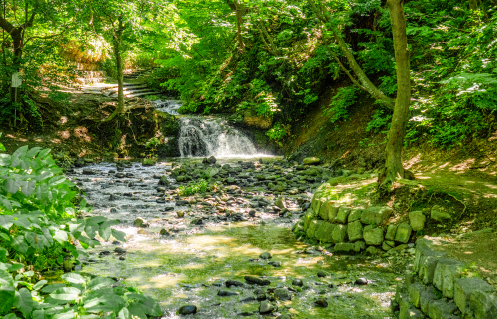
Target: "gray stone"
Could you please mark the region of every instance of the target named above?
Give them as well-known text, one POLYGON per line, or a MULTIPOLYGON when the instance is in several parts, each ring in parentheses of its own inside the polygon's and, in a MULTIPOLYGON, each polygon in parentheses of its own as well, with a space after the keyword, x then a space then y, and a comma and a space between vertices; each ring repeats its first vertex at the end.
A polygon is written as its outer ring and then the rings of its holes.
POLYGON ((439 299, 435 293, 434 286, 430 285, 421 293, 420 298, 420 302, 419 300, 420 307, 423 313, 428 314, 430 304, 435 300, 439 299))
POLYGON ((338 224, 333 230, 332 235, 333 241, 335 244, 338 243, 344 242, 347 236, 347 227, 346 225, 338 224))
POLYGON ((292 298, 291 294, 289 292, 286 288, 278 288, 274 290, 274 297, 279 300, 291 300, 292 298))
POLYGON ((320 158, 316 157, 310 157, 308 158, 304 158, 303 160, 303 164, 306 165, 317 165, 321 162, 320 158))
POLYGON ((497 318, 497 295, 488 293, 478 290, 474 290, 470 295, 470 306, 473 313, 475 319, 486 319, 497 318))
POLYGON ((432 301, 429 306, 428 313, 429 317, 432 319, 446 319, 450 317, 457 309, 457 307, 453 301, 445 298, 441 299, 432 301))
POLYGON ((436 205, 432 207, 431 214, 431 218, 437 221, 442 222, 446 220, 451 218, 451 215, 448 213, 443 211, 443 210, 444 209, 437 205, 436 205))
POLYGON ((397 225, 390 225, 387 227, 387 231, 385 237, 386 240, 391 240, 391 241, 395 240, 395 236, 397 231, 397 225))
POLYGON ((386 241, 385 240, 382 244, 382 249, 386 251, 392 250, 391 249, 395 246, 392 246, 386 241))
POLYGON ((409 298, 406 298, 401 300, 400 305, 399 319, 420 318, 425 318, 425 316, 409 302, 409 298))
POLYGON ((406 223, 403 223, 398 226, 395 238, 395 241, 403 243, 407 243, 409 241, 412 231, 412 229, 410 225, 406 223))
POLYGON ((361 222, 359 221, 354 221, 356 222, 349 223, 347 229, 349 241, 353 242, 359 240, 361 240, 363 237, 363 227, 361 222))
POLYGON ((418 231, 424 229, 426 218, 426 217, 422 211, 414 211, 409 213, 410 224, 412 228, 414 231, 418 231))
POLYGON ((219 173, 219 170, 217 168, 213 167, 209 168, 208 167, 205 171, 205 173, 207 176, 212 178, 213 177, 219 173))
POLYGON ((354 250, 357 252, 359 252, 365 249, 366 247, 366 245, 364 241, 358 241, 354 243, 354 250))
POLYGON ((272 312, 276 309, 275 308, 270 302, 266 301, 261 301, 259 309, 259 312, 262 314, 267 314, 272 312))
POLYGON ((329 222, 325 221, 326 222, 322 222, 318 229, 315 232, 315 238, 323 243, 332 243, 333 241, 333 236, 332 238, 333 231, 337 224, 333 224, 329 222))
POLYGON ((264 252, 260 254, 259 258, 267 260, 267 259, 271 259, 272 257, 271 253, 269 252, 264 252))
POLYGON ((187 306, 182 306, 178 311, 179 314, 182 315, 186 315, 195 314, 197 311, 197 307, 193 305, 185 305, 187 306))
POLYGON ((441 258, 438 262, 436 267, 433 281, 435 286, 442 291, 444 297, 453 298, 453 283, 456 278, 460 278, 460 272, 464 265, 460 262, 452 259, 446 258, 441 258))
POLYGON ((342 224, 345 224, 347 221, 348 216, 351 210, 350 208, 342 206, 342 207, 339 208, 335 221, 342 224))
POLYGON ((337 243, 334 248, 334 251, 337 253, 342 253, 349 254, 354 253, 356 252, 354 243, 337 243))
POLYGON ((369 225, 364 228, 363 233, 363 238, 367 245, 377 245, 375 246, 381 245, 384 239, 384 229, 379 227, 375 227, 371 225, 369 225))
POLYGON ((147 227, 149 226, 147 221, 144 219, 140 217, 136 218, 133 225, 135 226, 133 227, 143 227, 141 228, 147 227))
POLYGON ((349 214, 348 218, 348 222, 351 223, 360 220, 363 212, 363 209, 361 208, 352 208, 349 214))
POLYGON ((424 284, 429 284, 433 283, 434 276, 437 264, 440 259, 440 257, 435 255, 424 255, 426 256, 422 257, 421 264, 419 272, 419 276, 422 280, 424 284))
POLYGON ((315 238, 315 231, 320 227, 323 222, 322 220, 312 220, 309 224, 309 226, 306 233, 309 239, 310 238, 315 238))
POLYGON ((386 207, 370 207, 366 209, 362 212, 361 218, 361 222, 365 224, 380 225, 384 222, 390 217, 393 212, 392 208, 386 207))
POLYGON ((318 203, 316 207, 320 206, 319 207, 318 214, 321 219, 325 220, 329 220, 327 205, 330 202, 328 201, 320 201, 322 202, 318 203))
POLYGON ((420 307, 420 299, 421 295, 426 289, 426 288, 423 284, 419 283, 415 283, 411 285, 410 285, 408 289, 409 296, 413 305, 418 308, 420 307))
POLYGON ((491 293, 495 292, 494 288, 489 284, 485 281, 480 278, 459 278, 454 280, 454 300, 461 313, 465 314, 469 309, 470 296, 473 291, 479 291, 485 293, 491 293))
POLYGON ((340 208, 340 205, 336 204, 336 202, 331 200, 322 204, 320 207, 319 215, 322 219, 327 220, 334 221, 337 214, 340 208))

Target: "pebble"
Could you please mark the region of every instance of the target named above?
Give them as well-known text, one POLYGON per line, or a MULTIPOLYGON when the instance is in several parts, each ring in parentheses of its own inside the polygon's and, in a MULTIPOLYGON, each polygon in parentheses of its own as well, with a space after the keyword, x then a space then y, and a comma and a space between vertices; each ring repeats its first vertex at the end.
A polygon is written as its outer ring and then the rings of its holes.
POLYGON ((267 279, 262 279, 257 277, 249 276, 245 276, 244 278, 247 282, 251 284, 255 284, 261 286, 265 286, 270 285, 271 282, 267 279))
POLYGON ((264 259, 271 259, 272 257, 271 253, 269 252, 265 252, 261 254, 260 254, 259 258, 264 259))
POLYGON ((179 316, 180 315, 184 315, 195 314, 197 311, 197 307, 194 305, 184 305, 186 306, 182 306, 178 311, 179 316))
POLYGON ((364 278, 358 278, 357 280, 356 278, 355 284, 358 285, 366 285, 368 284, 368 280, 364 278))
POLYGON ((231 291, 220 290, 219 292, 218 290, 218 296, 231 296, 238 295, 241 293, 237 292, 231 291))
POLYGON ((327 277, 327 273, 321 270, 317 272, 317 276, 321 278, 327 277))
POLYGON ((315 304, 317 307, 321 307, 324 308, 328 307, 328 303, 326 299, 321 298, 317 300, 316 300, 315 304))
POLYGON ((292 281, 292 285, 295 286, 302 287, 304 284, 302 280, 300 279, 295 279, 292 281))
POLYGON ((260 307, 259 308, 259 312, 262 314, 267 314, 272 312, 275 311, 275 308, 270 302, 266 301, 261 301, 260 307))

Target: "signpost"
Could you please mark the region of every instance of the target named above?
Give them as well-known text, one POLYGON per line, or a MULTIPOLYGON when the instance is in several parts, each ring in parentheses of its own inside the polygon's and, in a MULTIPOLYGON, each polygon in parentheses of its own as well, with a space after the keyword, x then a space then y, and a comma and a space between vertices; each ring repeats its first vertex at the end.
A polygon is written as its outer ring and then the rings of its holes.
POLYGON ((19 72, 16 72, 12 74, 12 76, 11 87, 14 88, 15 103, 14 107, 15 111, 14 126, 16 126, 16 122, 17 114, 16 116, 17 106, 17 88, 21 86, 22 82, 21 75, 19 72))

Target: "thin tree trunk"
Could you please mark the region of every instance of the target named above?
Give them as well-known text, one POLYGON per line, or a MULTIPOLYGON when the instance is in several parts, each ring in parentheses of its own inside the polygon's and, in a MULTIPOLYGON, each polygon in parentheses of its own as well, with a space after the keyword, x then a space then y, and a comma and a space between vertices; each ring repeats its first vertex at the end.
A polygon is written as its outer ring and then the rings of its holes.
POLYGON ((478 4, 477 0, 469 0, 469 9, 472 10, 477 10, 478 8, 478 4))
POLYGON ((124 113, 124 97, 123 76, 123 71, 122 58, 120 50, 120 42, 115 41, 114 48, 114 53, 116 61, 117 76, 118 88, 118 102, 116 110, 116 112, 120 114, 124 113))
POLYGON ((243 21, 243 17, 245 13, 244 5, 239 0, 235 0, 236 13, 237 27, 237 36, 239 44, 240 50, 244 50, 245 45, 243 41, 242 30, 243 21))
POLYGON ((408 118, 408 114, 411 95, 410 70, 410 57, 406 32, 406 22, 403 4, 403 0, 387 0, 387 5, 390 12, 393 34, 394 47, 395 51, 397 80, 398 89, 397 96, 386 148, 386 160, 385 169, 378 181, 380 185, 386 185, 394 181, 399 177, 404 178, 404 169, 402 161, 402 154, 408 118))

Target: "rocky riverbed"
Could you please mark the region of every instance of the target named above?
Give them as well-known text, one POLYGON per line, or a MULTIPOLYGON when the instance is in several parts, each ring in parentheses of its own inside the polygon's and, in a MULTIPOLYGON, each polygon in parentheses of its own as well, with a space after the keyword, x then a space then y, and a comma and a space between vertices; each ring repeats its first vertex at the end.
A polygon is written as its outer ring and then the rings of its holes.
POLYGON ((363 255, 351 256, 336 256, 332 246, 309 245, 296 240, 291 229, 309 206, 313 192, 322 181, 334 176, 351 173, 346 171, 334 171, 329 167, 317 165, 301 165, 276 158, 215 160, 211 159, 181 159, 167 163, 138 163, 126 162, 93 164, 69 170, 68 176, 86 193, 87 200, 94 208, 92 215, 101 215, 121 220, 117 228, 127 233, 127 242, 102 242, 102 246, 90 250, 89 256, 81 259, 83 272, 114 277, 133 285, 159 300, 166 319, 187 316, 197 318, 234 318, 238 317, 259 318, 263 316, 287 318, 383 318, 393 316, 389 306, 400 276, 392 271, 392 257, 382 259, 363 255), (207 192, 187 196, 184 190, 201 179, 208 182, 207 192))

